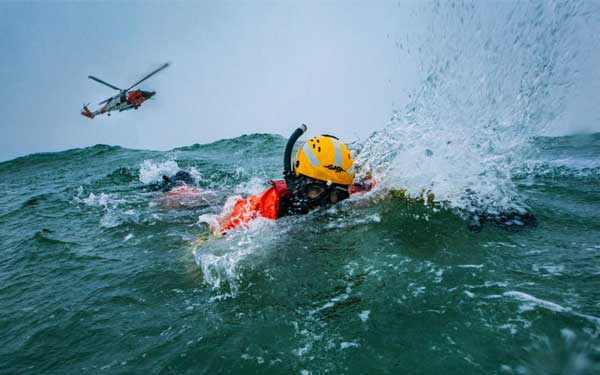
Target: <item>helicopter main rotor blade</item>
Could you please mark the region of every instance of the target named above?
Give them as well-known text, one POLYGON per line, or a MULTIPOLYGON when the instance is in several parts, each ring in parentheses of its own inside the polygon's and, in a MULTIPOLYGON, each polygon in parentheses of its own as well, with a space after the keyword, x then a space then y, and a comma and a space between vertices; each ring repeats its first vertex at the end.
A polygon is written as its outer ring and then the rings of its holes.
POLYGON ((119 91, 124 91, 119 88, 115 86, 101 80, 91 75, 87 77, 97 82, 105 85, 109 87, 119 91))
POLYGON ((137 82, 127 89, 124 91, 127 91, 131 89, 139 84, 152 76, 162 70, 166 68, 170 65, 170 63, 166 63, 152 72, 139 81, 137 82))
POLYGON ((109 97, 111 98, 108 98, 105 100, 99 103, 98 105, 102 105, 102 104, 106 103, 112 99, 114 97, 109 97))

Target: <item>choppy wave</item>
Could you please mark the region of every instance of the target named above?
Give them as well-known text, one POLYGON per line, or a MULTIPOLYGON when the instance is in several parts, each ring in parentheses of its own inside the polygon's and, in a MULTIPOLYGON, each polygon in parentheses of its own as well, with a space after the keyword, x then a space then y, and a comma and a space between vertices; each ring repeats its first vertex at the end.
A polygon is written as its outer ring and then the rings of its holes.
MULTIPOLYGON (((531 373, 561 369, 583 373, 598 368, 592 344, 600 331, 593 278, 598 271, 600 237, 593 221, 599 177, 586 171, 595 169, 598 136, 539 138, 530 143, 536 157, 529 160, 531 169, 522 168, 511 174, 514 192, 524 199, 541 224, 531 231, 507 232, 493 224, 474 234, 461 217, 446 207, 379 193, 353 198, 337 206, 300 217, 289 217, 276 221, 260 220, 220 238, 196 241, 207 234, 207 227, 197 219, 218 214, 228 197, 260 191, 268 179, 279 177, 284 140, 275 136, 276 148, 263 136, 245 136, 246 147, 232 139, 226 142, 240 146, 236 152, 246 155, 256 148, 268 150, 258 158, 231 159, 228 150, 208 151, 204 147, 160 153, 120 149, 105 158, 75 156, 67 161, 53 161, 58 167, 40 184, 29 185, 36 174, 26 168, 4 175, 1 183, 8 187, 0 205, 10 213, 0 217, 0 230, 7 249, 0 264, 1 289, 6 311, 24 330, 16 334, 35 352, 48 353, 42 339, 25 339, 37 321, 47 321, 53 335, 67 332, 59 327, 71 327, 62 339, 79 354, 77 343, 94 327, 99 344, 85 343, 111 354, 100 361, 82 360, 99 367, 128 361, 112 337, 97 327, 111 326, 150 352, 164 346, 191 354, 198 348, 224 354, 219 337, 260 336, 242 344, 226 343, 236 348, 235 368, 279 369, 286 362, 294 372, 344 371, 344 362, 356 360, 353 366, 363 372, 390 367, 383 358, 395 358, 395 366, 404 371, 416 366, 410 360, 426 353, 445 356, 447 365, 470 372, 531 373), (145 188, 163 174, 197 170, 199 188, 212 194, 207 205, 174 209, 164 205, 160 194, 145 188), (490 362, 485 352, 504 357, 502 363, 490 362), (403 332, 391 341, 379 342, 391 332, 403 332), (79 163, 79 168, 60 168, 61 163, 79 163), (561 357, 553 363, 547 359, 548 352, 561 357), (277 346, 270 344, 275 330, 279 339, 277 346), (50 313, 30 306, 49 306, 50 313), (515 356, 514 341, 523 343, 515 356), (540 170, 546 164, 553 172, 540 170), (372 357, 373 349, 383 357, 372 357), (406 351, 409 342, 415 349, 406 351)), ((22 346, 7 344, 13 358, 21 358, 22 346)), ((440 370, 433 361, 426 371, 440 370)))

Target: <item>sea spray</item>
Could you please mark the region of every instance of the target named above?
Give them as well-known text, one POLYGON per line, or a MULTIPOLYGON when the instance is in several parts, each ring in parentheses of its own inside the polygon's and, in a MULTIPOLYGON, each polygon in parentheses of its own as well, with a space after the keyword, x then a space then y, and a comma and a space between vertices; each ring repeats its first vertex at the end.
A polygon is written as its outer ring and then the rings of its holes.
POLYGON ((365 141, 356 161, 363 172, 374 171, 384 187, 406 189, 409 194, 417 197, 424 191, 432 192, 436 200, 465 211, 484 212, 492 215, 505 211, 524 210, 525 204, 514 187, 513 177, 536 152, 530 143, 533 137, 544 134, 561 113, 576 78, 575 56, 585 48, 576 40, 584 31, 579 27, 586 18, 578 2, 522 3, 504 3, 492 11, 482 3, 431 3, 422 7, 429 22, 425 31, 413 38, 420 41, 418 48, 412 47, 412 53, 419 61, 422 83, 406 107, 395 112, 388 125, 365 141))
MULTIPOLYGON (((251 264, 250 258, 258 259, 269 244, 284 233, 280 230, 274 229, 275 223, 271 220, 263 218, 258 218, 239 228, 230 232, 224 237, 216 237, 207 242, 194 247, 193 252, 196 262, 202 269, 204 282, 219 293, 213 298, 218 300, 238 295, 244 268, 251 264)), ((199 219, 216 226, 215 217, 211 215, 205 215, 199 219)))
POLYGON ((144 160, 140 167, 139 172, 139 176, 140 181, 146 184, 161 182, 163 175, 171 176, 177 173, 180 169, 178 163, 174 160, 167 160, 160 162, 156 162, 149 160, 144 160))

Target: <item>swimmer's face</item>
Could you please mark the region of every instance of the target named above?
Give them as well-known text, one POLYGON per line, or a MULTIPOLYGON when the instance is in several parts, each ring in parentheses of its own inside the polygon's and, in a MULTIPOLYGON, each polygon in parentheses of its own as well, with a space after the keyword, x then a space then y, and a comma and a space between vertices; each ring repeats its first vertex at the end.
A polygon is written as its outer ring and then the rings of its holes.
POLYGON ((309 184, 307 187, 306 191, 306 195, 308 199, 313 200, 317 199, 323 195, 326 191, 326 187, 320 184, 309 184))
POLYGON ((329 203, 334 204, 344 199, 348 198, 349 194, 347 189, 339 186, 329 187, 325 185, 317 183, 311 183, 306 188, 306 196, 309 200, 313 201, 320 200, 326 198, 325 195, 329 195, 327 199, 329 203))

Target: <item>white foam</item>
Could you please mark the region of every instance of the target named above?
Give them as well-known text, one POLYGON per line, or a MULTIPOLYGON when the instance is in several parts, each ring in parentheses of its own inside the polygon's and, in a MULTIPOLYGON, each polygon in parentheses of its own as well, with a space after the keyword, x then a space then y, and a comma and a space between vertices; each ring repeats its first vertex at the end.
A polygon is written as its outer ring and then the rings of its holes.
POLYGON ((240 184, 236 186, 234 190, 236 195, 246 195, 255 194, 259 193, 264 190, 268 187, 263 180, 257 177, 252 177, 251 179, 240 184))
POLYGON ((533 310, 536 307, 541 307, 559 313, 568 313, 585 319, 595 324, 597 328, 600 328, 600 318, 592 315, 580 313, 568 307, 564 307, 556 303, 537 298, 529 294, 517 291, 510 291, 503 293, 503 295, 515 298, 528 303, 520 307, 521 312, 533 310))
POLYGON ((94 207, 99 207, 103 209, 104 213, 100 221, 101 227, 110 228, 117 226, 125 220, 129 220, 137 222, 139 218, 138 212, 132 209, 127 210, 123 212, 119 212, 119 206, 126 202, 124 199, 118 198, 115 195, 102 193, 98 195, 91 193, 85 198, 80 198, 76 196, 74 199, 75 202, 82 203, 87 206, 94 207))
POLYGON ((567 328, 565 328, 561 330, 561 334, 563 337, 567 342, 569 344, 573 343, 575 341, 576 337, 575 333, 571 330, 567 328))
POLYGON ((202 180, 202 175, 194 166, 190 167, 188 172, 189 172, 193 179, 197 182, 202 180))
POLYGON ((340 350, 344 350, 350 348, 356 348, 360 347, 360 344, 357 342, 354 341, 350 342, 341 342, 340 345, 340 350))
MULTIPOLYGON (((194 248, 193 252, 196 262, 202 269, 204 280, 212 289, 222 293, 210 299, 216 301, 237 296, 239 292, 243 265, 252 256, 259 256, 267 247, 269 241, 275 240, 285 232, 285 228, 275 226, 274 221, 264 218, 258 218, 229 231, 224 237, 216 238, 194 248)), ((205 222, 216 222, 217 217, 204 215, 199 219, 205 222)))
POLYGON ((180 169, 176 161, 172 160, 168 160, 160 162, 156 162, 149 160, 144 160, 140 166, 139 173, 139 180, 145 184, 154 183, 162 181, 162 176, 164 175, 171 176, 177 173, 180 169))
POLYGON ((506 329, 510 331, 511 335, 513 335, 513 336, 518 332, 515 324, 511 324, 507 323, 508 324, 504 324, 498 327, 501 329, 506 329))
POLYGON ((544 272, 551 275, 557 275, 557 276, 561 275, 564 270, 564 265, 543 265, 533 264, 531 269, 535 272, 544 272))
POLYGON ((503 293, 503 295, 515 298, 520 300, 526 302, 530 303, 530 305, 524 307, 527 309, 537 306, 545 308, 552 311, 559 312, 568 312, 572 310, 562 306, 553 302, 548 301, 541 299, 535 297, 526 293, 517 291, 509 291, 503 293))
POLYGON ((302 357, 311 351, 312 347, 312 344, 308 343, 306 345, 302 347, 295 350, 294 351, 294 355, 295 353, 298 357, 302 357))
POLYGON ((106 194, 102 192, 98 195, 91 193, 88 196, 88 197, 78 200, 88 206, 93 206, 106 208, 110 207, 114 207, 125 201, 117 198, 110 194, 106 194))
POLYGON ((456 267, 463 268, 471 268, 480 269, 484 267, 484 265, 482 264, 466 264, 464 265, 459 265, 456 267))
POLYGON ((358 314, 358 315, 362 322, 366 322, 369 318, 370 312, 372 311, 368 310, 363 310, 362 312, 358 314))
MULTIPOLYGON (((381 222, 381 216, 377 214, 366 215, 368 216, 355 217, 350 219, 341 217, 337 217, 324 225, 325 228, 330 229, 342 229, 358 225, 362 225, 370 223, 377 223, 381 222)), ((335 209, 333 207, 327 210, 328 215, 329 214, 335 215, 337 211, 332 211, 335 209)))

